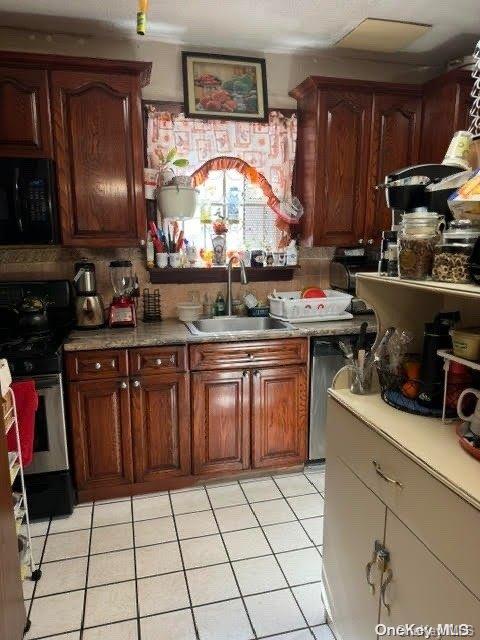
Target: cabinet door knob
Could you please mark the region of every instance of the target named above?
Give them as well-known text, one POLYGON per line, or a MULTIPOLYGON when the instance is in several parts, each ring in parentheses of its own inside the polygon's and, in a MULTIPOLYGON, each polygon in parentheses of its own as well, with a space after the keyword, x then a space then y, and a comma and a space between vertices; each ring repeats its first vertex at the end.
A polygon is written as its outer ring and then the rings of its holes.
POLYGON ((100 362, 96 362, 94 366, 96 370, 100 370, 102 366, 100 362))
POLYGON ((367 241, 368 246, 369 245, 373 245, 374 243, 374 242, 373 238, 369 238, 367 241))
POLYGON ((157 366, 161 366, 162 363, 162 359, 161 358, 157 358, 155 361, 155 365, 157 366))
POLYGON ((249 374, 248 370, 243 370, 243 374, 242 372, 243 377, 248 377, 249 374))
POLYGON ((359 243, 360 245, 364 243, 364 239, 362 238, 361 237, 358 241, 358 245, 359 243))
POLYGON ((403 484, 399 481, 386 475, 383 471, 380 465, 376 460, 372 460, 372 463, 374 467, 377 474, 378 475, 385 481, 391 484, 393 484, 397 486, 402 489, 403 489, 403 484))
POLYGON ((138 388, 142 385, 141 384, 139 380, 134 380, 133 383, 133 387, 138 388))
POLYGON ((252 360, 256 357, 253 354, 249 353, 248 352, 247 356, 249 360, 252 360))
POLYGON ((125 389, 126 389, 128 385, 127 382, 123 381, 120 384, 120 389, 124 390, 125 389))
POLYGON ((259 371, 260 370, 256 369, 253 372, 253 374, 256 378, 259 374, 259 371))

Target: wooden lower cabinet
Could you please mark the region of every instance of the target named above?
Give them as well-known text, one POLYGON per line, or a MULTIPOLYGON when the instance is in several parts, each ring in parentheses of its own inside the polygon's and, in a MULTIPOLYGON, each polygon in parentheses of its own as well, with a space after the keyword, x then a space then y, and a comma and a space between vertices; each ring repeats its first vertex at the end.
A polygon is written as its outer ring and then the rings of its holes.
POLYGON ((288 366, 254 370, 252 376, 252 466, 256 468, 275 466, 284 466, 304 463, 306 456, 307 413, 307 371, 305 366, 288 366))
POLYGON ((133 380, 131 385, 133 440, 135 482, 144 482, 166 479, 173 476, 189 475, 191 462, 190 447, 190 435, 188 373, 164 373, 157 375, 146 375, 133 380))
POLYGON ((326 497, 324 524, 324 549, 323 570, 326 577, 323 582, 329 605, 329 615, 333 621, 336 637, 340 640, 372 640, 377 637, 374 630, 378 620, 378 578, 374 594, 367 584, 365 567, 372 557, 375 541, 384 541, 386 507, 353 473, 339 458, 332 454, 327 460, 326 497))
POLYGON ((250 464, 250 372, 246 370, 235 370, 231 371, 207 371, 192 373, 192 416, 193 438, 193 473, 198 474, 213 474, 228 471, 238 471, 249 468, 250 464))
POLYGON ((76 484, 79 490, 114 486, 133 482, 133 469, 129 387, 127 379, 115 378, 107 380, 92 380, 69 383, 69 393, 71 410, 76 484))

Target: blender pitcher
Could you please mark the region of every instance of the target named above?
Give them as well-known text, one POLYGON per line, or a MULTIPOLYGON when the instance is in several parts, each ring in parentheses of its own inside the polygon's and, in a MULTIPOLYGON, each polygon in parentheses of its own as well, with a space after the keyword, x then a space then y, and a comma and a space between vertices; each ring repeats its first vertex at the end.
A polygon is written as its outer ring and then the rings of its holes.
POLYGON ((110 273, 111 281, 114 292, 113 300, 110 307, 109 322, 109 327, 136 327, 136 310, 133 295, 132 296, 135 286, 135 279, 133 273, 131 260, 117 260, 110 262, 110 273))

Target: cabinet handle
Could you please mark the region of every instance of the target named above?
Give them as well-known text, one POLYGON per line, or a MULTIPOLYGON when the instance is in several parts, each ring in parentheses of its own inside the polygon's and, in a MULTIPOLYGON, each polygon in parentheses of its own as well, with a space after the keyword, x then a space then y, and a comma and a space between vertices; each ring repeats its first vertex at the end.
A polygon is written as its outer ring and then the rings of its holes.
POLYGON ((170 361, 170 363, 174 365, 176 361, 175 359, 175 355, 172 354, 169 359, 170 361))
POLYGON ((253 354, 249 353, 248 352, 247 356, 249 360, 252 360, 256 357, 253 354))
POLYGON ((120 384, 120 389, 125 390, 127 388, 128 384, 124 381, 123 380, 120 384))
POLYGON ((94 366, 94 367, 96 370, 100 370, 102 366, 100 362, 96 362, 94 366))
POLYGON ((387 482, 395 485, 402 489, 403 489, 403 484, 399 481, 386 475, 383 471, 380 465, 376 460, 372 460, 372 463, 374 467, 376 472, 381 478, 387 482))
POLYGON ((162 363, 162 359, 161 358, 157 358, 155 361, 155 365, 157 366, 161 366, 162 363))
POLYGON ((371 594, 374 595, 375 593, 375 584, 370 580, 370 576, 372 568, 376 561, 376 553, 374 552, 372 559, 368 562, 365 568, 366 572, 366 581, 371 591, 371 594))
POLYGON ((386 590, 388 586, 391 582, 393 577, 393 572, 389 567, 384 574, 386 577, 382 582, 380 593, 381 597, 381 602, 387 611, 389 616, 391 612, 391 607, 389 603, 387 603, 385 598, 386 590))
POLYGON ((249 371, 247 370, 243 370, 243 374, 242 372, 243 377, 248 377, 249 373, 249 371))
POLYGON ((139 380, 134 380, 133 383, 133 387, 136 388, 140 388, 141 384, 139 380))

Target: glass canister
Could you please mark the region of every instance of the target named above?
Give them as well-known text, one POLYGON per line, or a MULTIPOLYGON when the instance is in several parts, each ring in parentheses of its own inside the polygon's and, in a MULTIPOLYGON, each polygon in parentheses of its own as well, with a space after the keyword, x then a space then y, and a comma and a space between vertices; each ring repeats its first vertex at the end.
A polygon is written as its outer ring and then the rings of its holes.
POLYGON ((471 282, 470 269, 470 260, 476 240, 480 237, 480 228, 473 227, 469 220, 456 220, 451 223, 449 230, 444 231, 441 240, 435 247, 432 274, 432 278, 437 281, 457 283, 466 283, 471 282))
POLYGON ((404 214, 402 220, 398 236, 398 252, 399 274, 400 278, 422 280, 426 279, 431 275, 433 263, 434 249, 441 237, 441 228, 444 223, 444 218, 435 212, 420 211, 404 214))

